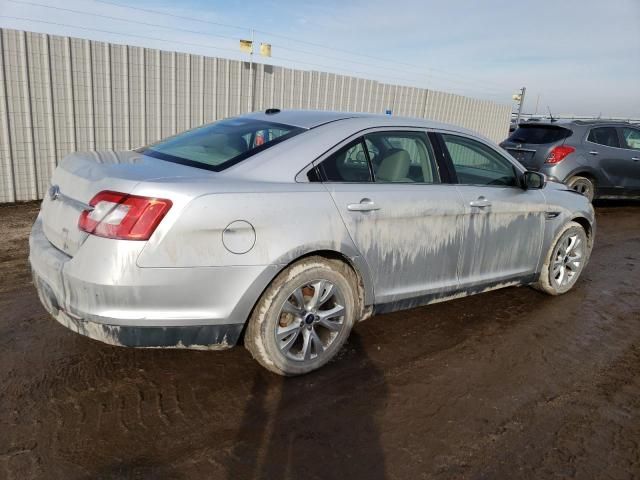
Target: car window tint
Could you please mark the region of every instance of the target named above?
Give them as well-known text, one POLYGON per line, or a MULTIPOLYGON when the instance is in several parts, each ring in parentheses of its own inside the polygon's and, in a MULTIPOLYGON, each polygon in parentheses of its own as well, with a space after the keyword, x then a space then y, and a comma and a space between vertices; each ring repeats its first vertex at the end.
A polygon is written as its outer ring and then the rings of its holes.
POLYGON ((531 125, 525 124, 519 126, 515 132, 510 135, 507 141, 526 144, 544 144, 553 143, 564 139, 572 135, 572 131, 565 128, 553 125, 531 125))
POLYGON ((489 147, 477 141, 464 137, 454 135, 442 134, 443 138, 450 156, 460 184, 477 185, 518 186, 516 171, 513 165, 506 159, 489 147))
POLYGON ((365 137, 376 183, 440 183, 433 152, 425 134, 414 132, 381 132, 366 135, 365 137))
POLYGON ((635 129, 631 128, 622 128, 623 137, 625 142, 625 148, 636 150, 640 150, 640 130, 635 129))
POLYGON ((360 139, 344 147, 323 161, 320 165, 325 181, 334 182, 372 182, 369 166, 362 139, 360 139))
POLYGON ((591 129, 588 136, 588 141, 598 144, 606 146, 615 147, 620 147, 617 132, 615 127, 597 127, 591 129))
POLYGON ((220 171, 276 144, 302 132, 302 128, 258 120, 238 118, 232 118, 205 125, 173 136, 137 150, 140 153, 163 160, 216 171, 220 171))

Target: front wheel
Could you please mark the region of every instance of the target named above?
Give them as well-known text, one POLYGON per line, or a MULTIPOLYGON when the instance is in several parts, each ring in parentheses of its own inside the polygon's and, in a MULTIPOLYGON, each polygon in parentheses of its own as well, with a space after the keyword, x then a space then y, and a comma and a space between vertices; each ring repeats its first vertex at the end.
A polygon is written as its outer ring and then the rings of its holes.
POLYGON ((590 253, 590 248, 585 230, 579 223, 571 221, 557 235, 547 255, 538 281, 533 287, 552 295, 560 295, 570 290, 575 284, 587 263, 590 253))
POLYGON ((340 261, 316 257, 309 257, 289 267, 278 275, 259 300, 250 319, 245 336, 245 346, 262 366, 280 375, 297 375, 307 373, 321 367, 334 357, 348 337, 356 318, 358 310, 357 279, 349 266, 340 261))

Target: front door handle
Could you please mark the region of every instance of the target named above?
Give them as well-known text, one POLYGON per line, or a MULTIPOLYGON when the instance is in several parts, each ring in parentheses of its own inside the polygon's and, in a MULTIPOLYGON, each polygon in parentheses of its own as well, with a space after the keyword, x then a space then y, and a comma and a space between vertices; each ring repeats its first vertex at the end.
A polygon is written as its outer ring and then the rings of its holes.
POLYGON ((380 207, 375 204, 371 199, 367 198, 363 198, 360 203, 348 204, 346 208, 350 211, 364 212, 380 210, 380 207))
POLYGON ((631 160, 634 161, 640 161, 640 157, 632 157, 631 160))
POLYGON ((482 208, 488 207, 491 206, 491 202, 483 196, 479 196, 477 200, 474 200, 469 203, 471 207, 482 208))
POLYGON ((587 152, 591 155, 598 155, 598 151, 593 150, 591 151, 587 152))

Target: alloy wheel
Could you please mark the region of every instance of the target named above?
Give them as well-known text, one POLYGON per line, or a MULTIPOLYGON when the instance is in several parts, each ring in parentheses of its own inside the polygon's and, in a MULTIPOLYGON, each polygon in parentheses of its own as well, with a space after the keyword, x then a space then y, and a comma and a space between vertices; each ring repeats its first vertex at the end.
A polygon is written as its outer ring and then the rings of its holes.
POLYGON ((301 285, 294 289, 282 306, 279 315, 275 333, 277 345, 281 353, 288 358, 297 361, 306 361, 313 360, 322 355, 338 336, 345 326, 345 316, 346 312, 343 294, 337 286, 327 280, 320 279, 301 285))
POLYGON ((566 233, 558 242, 554 251, 552 258, 551 281, 558 287, 563 289, 575 282, 584 265, 584 238, 573 230, 566 233))

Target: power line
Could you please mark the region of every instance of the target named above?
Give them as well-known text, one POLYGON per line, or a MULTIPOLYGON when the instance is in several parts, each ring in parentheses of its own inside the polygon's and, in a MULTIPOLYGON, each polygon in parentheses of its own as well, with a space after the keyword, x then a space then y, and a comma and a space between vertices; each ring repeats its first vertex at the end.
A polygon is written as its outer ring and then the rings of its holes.
POLYGON ((165 39, 136 34, 118 32, 94 28, 83 27, 79 26, 56 22, 40 20, 30 18, 0 15, 0 18, 2 18, 47 24, 52 25, 78 29, 87 31, 91 31, 104 33, 123 36, 133 37, 151 40, 164 42, 172 44, 180 44, 188 46, 194 46, 208 48, 218 50, 233 51, 231 52, 238 53, 235 49, 213 46, 204 44, 165 39))
MULTIPOLYGON (((198 30, 193 30, 141 21, 122 18, 118 17, 80 10, 54 6, 33 2, 17 0, 6 0, 13 3, 29 5, 56 10, 124 22, 132 23, 183 32, 232 40, 239 41, 240 39, 236 37, 231 37, 198 30)), ((282 45, 272 45, 281 49, 304 54, 313 55, 332 60, 341 62, 361 65, 366 67, 379 68, 378 66, 363 62, 331 56, 294 48, 282 45)), ((491 92, 497 94, 502 93, 497 90, 484 87, 478 88, 475 82, 449 78, 445 76, 429 74, 430 77, 439 77, 450 82, 466 85, 473 85, 475 91, 482 92, 491 92)), ((405 77, 393 76, 386 75, 387 78, 399 79, 406 82, 416 82, 416 80, 405 77)), ((353 71, 355 73, 378 76, 385 76, 378 73, 368 72, 361 72, 353 71)), ((104 3, 118 5, 102 0, 95 0, 104 3)), ((420 76, 422 72, 409 72, 420 76)), ((298 60, 288 60, 293 62, 306 63, 298 60)), ((135 7, 130 7, 139 10, 148 10, 135 7)), ((336 68, 324 65, 323 68, 336 68)))
POLYGON ((104 0, 92 0, 99 3, 107 4, 124 8, 150 13, 158 14, 192 21, 196 21, 213 25, 220 26, 237 29, 245 31, 250 30, 250 28, 243 26, 239 26, 228 24, 215 22, 186 16, 182 16, 173 14, 169 14, 155 10, 138 7, 130 6, 104 0))
MULTIPOLYGON (((437 72, 455 77, 460 77, 460 75, 443 70, 429 67, 424 67, 414 64, 390 59, 386 59, 330 46, 330 47, 316 43, 256 28, 241 26, 186 16, 177 15, 156 10, 125 5, 107 0, 92 0, 96 2, 116 6, 121 8, 125 8, 160 15, 219 26, 247 31, 253 30, 257 33, 261 33, 270 36, 284 39, 326 50, 344 53, 349 55, 372 59, 380 62, 389 63, 427 70, 420 73, 429 74, 428 72, 437 72)), ((491 84, 502 89, 511 89, 497 83, 484 80, 480 80, 479 83, 491 84)), ((316 54, 311 52, 307 53, 316 54)))
POLYGON ((238 41, 241 39, 237 37, 233 37, 207 32, 192 30, 152 23, 144 22, 137 20, 126 19, 102 14, 67 8, 25 1, 15 0, 6 0, 12 3, 28 5, 68 12, 90 16, 125 22, 167 29, 172 30, 209 36, 238 41))

